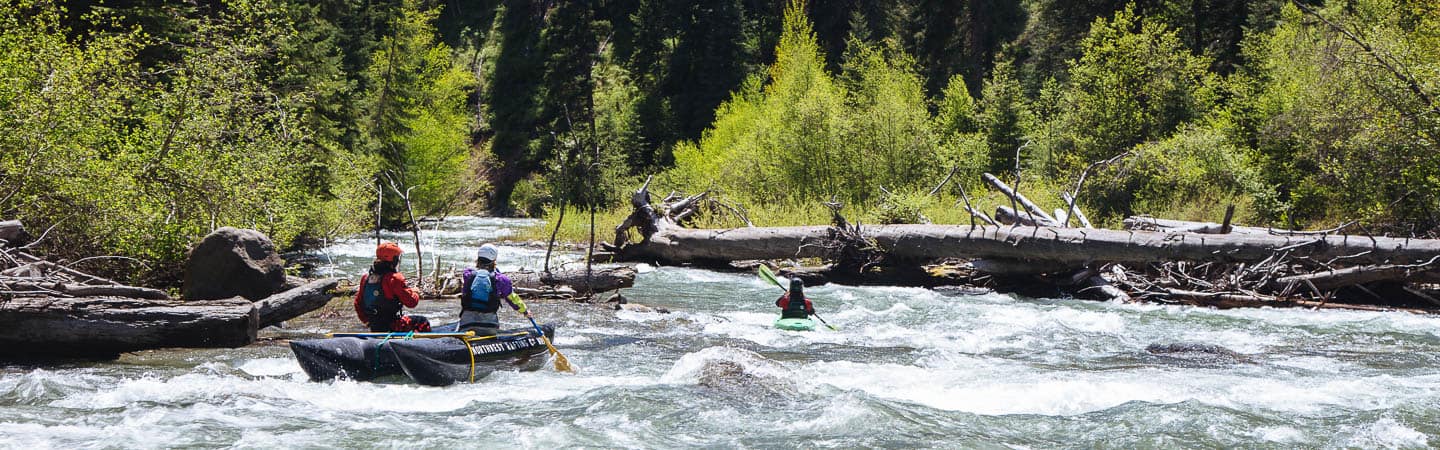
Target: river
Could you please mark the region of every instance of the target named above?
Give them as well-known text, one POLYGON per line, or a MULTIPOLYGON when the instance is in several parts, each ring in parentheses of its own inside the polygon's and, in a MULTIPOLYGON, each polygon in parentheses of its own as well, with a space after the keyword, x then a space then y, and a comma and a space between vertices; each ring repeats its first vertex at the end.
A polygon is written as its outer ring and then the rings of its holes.
MULTIPOLYGON (((1250 309, 1222 311, 1192 307, 1112 304, 1080 300, 1019 298, 1004 294, 949 296, 923 289, 824 285, 807 289, 819 312, 840 331, 789 332, 774 329, 776 288, 751 275, 643 265, 635 287, 623 292, 632 302, 668 309, 670 313, 617 311, 601 306, 554 301, 530 303, 541 321, 558 324, 556 344, 579 373, 499 371, 475 383, 439 388, 393 383, 309 382, 283 341, 356 327, 350 317, 293 321, 285 330, 262 330, 263 342, 241 349, 145 351, 126 355, 116 361, 0 366, 0 448, 159 448, 163 447, 322 448, 502 448, 853 447, 1033 448, 1088 447, 1427 447, 1440 443, 1440 321, 1406 313, 1250 309), (1243 358, 1151 354, 1146 346, 1181 342, 1213 343, 1243 354, 1243 358)), ((464 266, 479 242, 504 237, 526 221, 455 217, 425 235, 445 266, 464 266)), ((357 275, 374 245, 363 235, 325 248, 321 271, 357 275)), ((501 269, 539 268, 544 249, 502 245, 501 269)), ((455 319, 453 301, 423 302, 420 311, 439 323, 455 319)), ((502 311, 502 320, 519 327, 524 318, 502 311)), ((409 234, 387 235, 411 248, 409 234)))

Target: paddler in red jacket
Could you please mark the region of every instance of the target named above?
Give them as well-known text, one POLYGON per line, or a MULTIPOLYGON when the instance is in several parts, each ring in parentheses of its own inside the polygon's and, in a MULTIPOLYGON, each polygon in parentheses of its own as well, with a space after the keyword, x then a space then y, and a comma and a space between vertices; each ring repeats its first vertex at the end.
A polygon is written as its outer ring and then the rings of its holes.
POLYGON ((402 307, 414 308, 418 305, 419 295, 415 290, 407 286, 404 276, 397 269, 403 251, 397 243, 387 242, 379 245, 376 250, 376 258, 369 272, 362 277, 354 301, 354 307, 360 322, 368 324, 371 332, 429 332, 431 328, 428 319, 422 316, 401 314, 402 307))
POLYGON ((799 318, 803 319, 816 313, 812 303, 803 293, 803 282, 798 278, 792 278, 790 290, 779 298, 775 303, 778 307, 782 308, 782 318, 799 318), (791 299, 797 297, 804 300, 801 302, 792 302, 791 299))

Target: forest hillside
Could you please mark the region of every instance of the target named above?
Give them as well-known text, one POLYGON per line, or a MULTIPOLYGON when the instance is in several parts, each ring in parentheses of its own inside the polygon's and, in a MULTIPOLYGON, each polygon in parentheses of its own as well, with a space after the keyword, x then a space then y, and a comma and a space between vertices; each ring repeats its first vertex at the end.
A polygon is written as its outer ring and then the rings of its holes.
MULTIPOLYGON (((955 205, 964 193, 985 202, 981 173, 995 173, 1052 209, 1060 206, 1059 192, 1077 190, 1080 204, 1097 222, 1114 224, 1131 213, 1216 221, 1231 204, 1244 224, 1298 228, 1357 221, 1369 233, 1434 237, 1440 219, 1440 3, 1390 0, 1146 0, 879 0, 550 1, 296 0, 85 1, 0 0, 0 219, 23 219, 51 255, 114 255, 89 262, 92 270, 134 278, 174 280, 187 246, 218 226, 261 229, 285 249, 375 227, 410 227, 417 217, 477 212, 537 216, 590 209, 613 219, 628 212, 628 192, 654 174, 659 192, 703 192, 772 225, 828 222, 824 201, 843 202, 867 222, 969 221, 955 205), (955 181, 931 193, 950 174, 955 181)), ((739 214, 716 214, 709 223, 733 225, 739 214)))

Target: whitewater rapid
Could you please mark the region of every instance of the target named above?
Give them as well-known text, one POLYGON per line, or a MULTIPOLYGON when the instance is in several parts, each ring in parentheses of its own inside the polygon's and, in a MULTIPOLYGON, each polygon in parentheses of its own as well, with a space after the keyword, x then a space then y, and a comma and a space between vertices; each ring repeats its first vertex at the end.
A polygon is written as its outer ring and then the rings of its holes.
MULTIPOLYGON (((819 286, 806 289, 822 316, 840 331, 791 332, 774 329, 776 289, 752 274, 643 266, 635 287, 623 292, 631 302, 664 308, 671 313, 616 311, 606 305, 532 301, 538 319, 558 325, 556 345, 579 369, 579 373, 498 371, 476 383, 437 388, 395 383, 309 382, 282 341, 351 326, 342 319, 298 322, 285 330, 266 330, 263 342, 241 349, 146 351, 116 361, 0 365, 0 448, 138 448, 205 447, 275 448, 476 447, 575 447, 635 448, 718 447, 1303 447, 1426 448, 1440 436, 1440 321, 1405 313, 1271 309, 1215 310, 1180 306, 1128 305, 1065 299, 1032 299, 1003 294, 950 296, 919 288, 819 286), (1244 355, 1242 360, 1152 354, 1147 345, 1184 342, 1218 345, 1244 355)), ((460 218, 427 239, 444 265, 464 266, 476 245, 506 236, 521 223, 499 219, 460 218)), ((328 246, 320 272, 357 274, 374 243, 365 236, 328 246)), ((502 269, 536 268, 543 263, 543 248, 502 245, 502 269)), ((450 302, 425 302, 419 312, 442 320, 455 316, 450 302)), ((517 326, 522 318, 502 312, 502 320, 517 326)), ((408 234, 385 237, 408 243, 408 234)))

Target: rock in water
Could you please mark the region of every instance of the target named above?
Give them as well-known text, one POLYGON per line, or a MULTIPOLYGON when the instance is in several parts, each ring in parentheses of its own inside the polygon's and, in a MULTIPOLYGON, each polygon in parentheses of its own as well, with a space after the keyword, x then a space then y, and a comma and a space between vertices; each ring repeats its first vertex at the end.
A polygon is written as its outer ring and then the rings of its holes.
POLYGON ((265 298, 281 290, 286 281, 283 264, 271 240, 262 233, 252 230, 223 227, 209 234, 191 250, 187 264, 182 293, 184 299, 197 300, 221 299, 241 296, 253 301, 265 298))
POLYGON ((1252 359, 1245 355, 1218 345, 1201 343, 1182 342, 1167 344, 1151 344, 1145 349, 1149 353, 1166 357, 1180 359, 1196 363, 1221 364, 1254 363, 1252 359))

